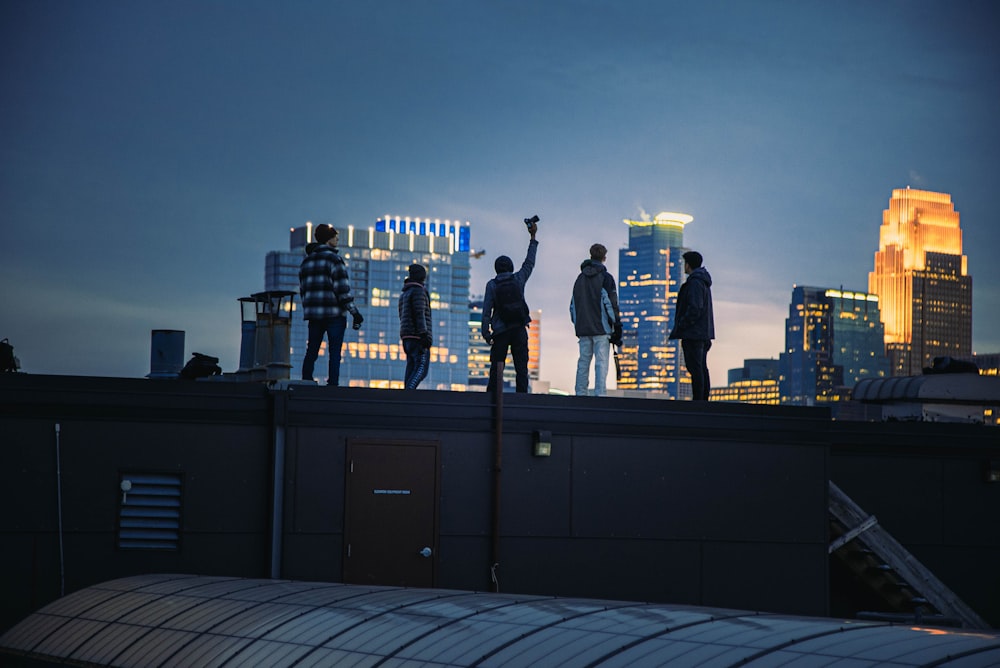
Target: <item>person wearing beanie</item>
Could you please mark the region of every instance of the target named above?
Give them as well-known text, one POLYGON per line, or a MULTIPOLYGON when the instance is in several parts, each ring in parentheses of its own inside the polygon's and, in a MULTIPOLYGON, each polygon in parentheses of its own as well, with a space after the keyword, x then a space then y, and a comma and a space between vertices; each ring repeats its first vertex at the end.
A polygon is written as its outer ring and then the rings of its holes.
POLYGON ((338 386, 342 347, 346 330, 346 314, 351 313, 354 330, 360 329, 363 317, 354 303, 346 263, 339 253, 339 233, 334 227, 322 224, 317 226, 314 232, 316 243, 307 247, 307 254, 300 266, 299 274, 300 288, 299 292, 304 318, 308 325, 308 339, 302 369, 302 380, 313 380, 314 367, 318 358, 323 338, 327 337, 329 359, 327 385, 338 386))
POLYGON ((711 291, 712 281, 710 274, 703 266, 703 256, 695 250, 683 253, 684 271, 688 276, 678 291, 673 328, 669 335, 669 339, 680 339, 686 367, 691 377, 692 391, 692 399, 696 401, 709 400, 710 378, 707 362, 707 355, 715 337, 713 308, 711 291))
POLYGON ((588 389, 591 360, 594 367, 594 383, 593 396, 605 396, 611 345, 622 345, 622 328, 615 278, 606 270, 605 263, 608 249, 600 243, 590 246, 590 258, 581 263, 581 272, 574 283, 570 306, 570 315, 579 342, 579 354, 574 392, 578 396, 586 396, 590 393, 588 389))
POLYGON ((509 350, 516 372, 516 392, 524 393, 528 392, 528 337, 527 328, 531 321, 528 307, 524 298, 524 287, 534 268, 538 244, 536 238, 538 217, 525 221, 530 237, 526 257, 519 270, 515 273, 513 262, 509 256, 501 255, 495 261, 496 277, 488 281, 485 288, 481 326, 481 336, 491 346, 490 359, 491 363, 487 391, 492 392, 502 388, 502 375, 509 350))
POLYGON ((404 388, 409 389, 416 389, 429 372, 430 354, 433 342, 431 309, 429 294, 425 286, 427 271, 425 267, 419 264, 410 264, 398 302, 398 307, 400 326, 400 336, 406 357, 406 366, 404 374, 404 388))

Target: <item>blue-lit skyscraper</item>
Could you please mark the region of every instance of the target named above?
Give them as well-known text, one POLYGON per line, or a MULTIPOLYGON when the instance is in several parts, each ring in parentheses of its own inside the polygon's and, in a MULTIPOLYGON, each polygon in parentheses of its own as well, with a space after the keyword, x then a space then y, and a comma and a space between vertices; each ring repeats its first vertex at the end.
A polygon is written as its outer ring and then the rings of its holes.
POLYGON ((682 254, 688 249, 683 247, 683 230, 694 218, 688 214, 662 212, 650 221, 623 220, 629 227, 628 247, 619 251, 619 302, 623 326, 621 377, 616 386, 620 389, 664 393, 675 399, 689 398, 691 394, 690 378, 684 369, 680 342, 667 339, 673 324, 677 293, 684 279, 682 254))
MULTIPOLYGON (((399 339, 398 299, 409 264, 418 263, 428 268, 427 288, 431 296, 434 341, 429 372, 420 389, 465 390, 468 382, 468 335, 470 272, 470 227, 468 222, 386 216, 367 229, 336 226, 340 234, 340 252, 347 262, 355 302, 366 319, 360 331, 348 329, 342 353, 340 385, 402 389, 405 358, 399 339)), ((305 241, 312 237, 310 224, 291 230, 291 251, 272 251, 266 256, 265 290, 298 290, 298 269, 304 256, 305 241)), ((296 294, 293 307, 291 346, 292 379, 300 376, 307 334, 296 294)), ((326 344, 325 340, 315 369, 318 375, 326 370, 326 344)))
POLYGON ((889 363, 886 352, 878 299, 875 295, 838 289, 795 286, 786 323, 785 351, 779 356, 781 404, 812 405, 845 399, 847 391, 863 378, 889 377, 889 363))

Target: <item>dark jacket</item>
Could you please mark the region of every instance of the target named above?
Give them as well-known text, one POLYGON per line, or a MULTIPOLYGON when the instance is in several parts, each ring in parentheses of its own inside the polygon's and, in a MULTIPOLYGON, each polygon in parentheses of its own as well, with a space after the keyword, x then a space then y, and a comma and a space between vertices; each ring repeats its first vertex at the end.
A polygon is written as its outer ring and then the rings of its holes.
POLYGON ((305 320, 316 320, 333 318, 357 311, 350 287, 348 270, 343 259, 334 248, 325 244, 320 244, 311 250, 301 264, 299 272, 300 296, 305 320))
MULTIPOLYGON (((485 289, 481 327, 481 333, 485 340, 500 332, 504 331, 509 328, 501 319, 498 313, 494 313, 495 293, 495 285, 496 279, 511 275, 512 272, 499 272, 495 278, 488 281, 485 289)), ((530 239, 525 259, 520 269, 513 275, 523 290, 525 285, 533 270, 537 252, 538 242, 534 239, 530 239)))
POLYGON ((423 283, 413 281, 404 283, 398 304, 401 339, 421 339, 427 336, 432 336, 432 318, 429 295, 423 283))
POLYGON ((714 319, 711 290, 712 280, 708 271, 703 266, 691 271, 678 293, 675 315, 675 324, 668 338, 673 339, 710 340, 715 338, 714 319))
POLYGON ((589 259, 582 262, 581 271, 574 285, 570 306, 571 319, 575 326, 575 332, 578 337, 611 334, 615 322, 620 320, 619 305, 615 280, 607 270, 603 263, 589 259))

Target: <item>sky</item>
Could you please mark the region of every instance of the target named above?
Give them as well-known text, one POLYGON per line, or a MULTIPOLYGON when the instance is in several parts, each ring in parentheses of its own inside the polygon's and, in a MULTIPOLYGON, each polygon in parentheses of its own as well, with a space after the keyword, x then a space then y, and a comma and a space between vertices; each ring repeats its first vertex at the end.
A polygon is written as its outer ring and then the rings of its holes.
POLYGON ((528 242, 522 218, 540 215, 538 262, 525 292, 530 307, 542 310, 542 378, 571 391, 577 350, 568 310, 572 284, 592 242, 609 247, 609 270, 617 277, 619 249, 627 245, 626 220, 669 211, 691 214, 684 245, 700 251, 713 278, 717 338, 708 358, 714 385, 725 384, 726 372, 749 358, 777 358, 784 346, 784 321, 795 284, 866 291, 883 216, 893 189, 910 187, 950 193, 959 214, 973 287, 973 350, 1000 353, 1000 224, 996 199, 1000 153, 1000 12, 990 1, 634 0, 380 0, 376 2, 217 0, 0 0, 0 339, 8 337, 25 373, 133 377, 149 374, 152 329, 184 330, 186 360, 194 351, 216 356, 227 373, 238 368, 241 330, 238 298, 263 290, 265 254, 288 247, 288 230, 308 221, 366 228, 383 214, 470 221, 473 247, 487 252, 473 263, 472 293, 481 293, 498 253, 522 259, 528 242))

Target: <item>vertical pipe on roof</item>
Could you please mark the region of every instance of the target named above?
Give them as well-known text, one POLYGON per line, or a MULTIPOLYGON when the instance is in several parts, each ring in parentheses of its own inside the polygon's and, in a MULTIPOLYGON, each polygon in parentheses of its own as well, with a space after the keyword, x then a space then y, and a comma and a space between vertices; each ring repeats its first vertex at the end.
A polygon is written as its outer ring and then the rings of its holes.
POLYGON ((496 574, 499 564, 500 524, 500 507, 502 474, 503 400, 503 363, 500 362, 494 390, 494 445, 493 488, 491 527, 491 581, 494 592, 499 592, 499 584, 496 574))

